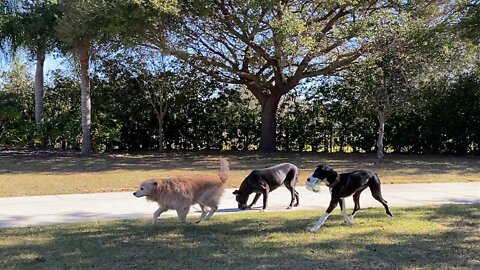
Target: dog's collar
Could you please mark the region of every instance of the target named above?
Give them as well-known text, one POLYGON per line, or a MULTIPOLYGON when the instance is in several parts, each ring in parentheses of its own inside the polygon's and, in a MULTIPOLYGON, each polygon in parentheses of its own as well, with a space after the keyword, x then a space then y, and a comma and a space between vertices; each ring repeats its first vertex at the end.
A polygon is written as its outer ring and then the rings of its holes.
MULTIPOLYGON (((330 188, 332 188, 337 185, 340 181, 340 175, 337 175, 337 176, 334 181, 333 183, 329 183, 327 186, 330 188)), ((329 182, 327 181, 326 181, 327 183, 329 182)))

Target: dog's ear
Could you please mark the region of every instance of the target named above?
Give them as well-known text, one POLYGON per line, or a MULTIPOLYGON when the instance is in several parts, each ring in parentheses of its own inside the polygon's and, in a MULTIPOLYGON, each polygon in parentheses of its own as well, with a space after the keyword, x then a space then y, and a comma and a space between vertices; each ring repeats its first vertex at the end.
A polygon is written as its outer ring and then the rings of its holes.
POLYGON ((232 194, 238 196, 240 194, 239 190, 235 190, 232 194))
POLYGON ((153 185, 156 186, 159 184, 156 182, 154 182, 153 185))
POLYGON ((326 172, 327 179, 337 179, 335 178, 339 175, 338 174, 335 170, 331 169, 327 171, 326 172))

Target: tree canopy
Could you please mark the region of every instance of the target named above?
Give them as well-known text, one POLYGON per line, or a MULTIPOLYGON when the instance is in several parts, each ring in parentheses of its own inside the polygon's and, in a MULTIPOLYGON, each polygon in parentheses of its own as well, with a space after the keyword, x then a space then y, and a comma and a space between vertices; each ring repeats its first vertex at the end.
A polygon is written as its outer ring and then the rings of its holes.
POLYGON ((222 82, 245 85, 258 101, 262 109, 261 140, 261 150, 270 151, 275 149, 277 107, 281 97, 293 89, 304 79, 333 75, 346 68, 366 53, 378 50, 380 45, 375 42, 376 26, 386 20, 401 21, 405 28, 414 27, 418 24, 437 24, 436 20, 451 9, 450 5, 443 1, 424 3, 420 2, 384 1, 279 1, 180 1, 180 14, 167 22, 163 19, 150 21, 143 29, 143 45, 174 55, 190 64, 196 69, 222 82), (412 21, 401 19, 407 13, 412 21))

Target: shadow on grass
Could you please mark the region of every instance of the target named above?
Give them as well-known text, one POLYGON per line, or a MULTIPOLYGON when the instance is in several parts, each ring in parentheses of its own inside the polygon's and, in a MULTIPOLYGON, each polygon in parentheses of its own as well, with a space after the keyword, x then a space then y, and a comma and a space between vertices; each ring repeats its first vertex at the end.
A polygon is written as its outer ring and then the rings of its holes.
POLYGON ((396 163, 390 164, 371 165, 376 156, 369 154, 344 154, 340 153, 328 154, 305 152, 300 153, 290 152, 263 153, 257 152, 174 152, 133 155, 98 154, 85 157, 75 154, 69 154, 55 153, 51 154, 5 153, 0 152, 0 174, 11 173, 66 173, 99 172, 118 170, 156 170, 160 169, 194 171, 218 171, 218 159, 223 156, 230 160, 232 168, 236 170, 250 170, 273 165, 284 162, 290 162, 305 170, 313 170, 318 164, 329 164, 341 172, 349 171, 360 168, 369 168, 375 170, 400 170, 404 175, 440 174, 455 171, 460 174, 471 173, 480 173, 480 159, 471 157, 401 155, 388 155, 396 163))
POLYGON ((311 212, 295 213, 286 217, 280 213, 262 213, 249 216, 226 216, 204 223, 192 225, 181 225, 174 219, 163 220, 158 226, 149 226, 145 220, 102 223, 89 223, 20 229, 0 230, 0 236, 4 239, 22 239, 12 244, 2 246, 0 268, 44 268, 147 269, 339 269, 390 269, 421 268, 431 269, 456 267, 474 269, 480 261, 478 243, 479 205, 462 206, 448 205, 439 207, 396 209, 400 223, 422 221, 421 226, 432 226, 432 230, 423 228, 396 231, 389 228, 395 224, 385 220, 380 209, 367 210, 358 220, 359 224, 351 227, 340 226, 342 217, 332 216, 318 234, 307 233, 305 229, 319 217, 311 212), (435 229, 438 223, 443 224, 441 229, 435 229), (471 223, 457 223, 467 219, 471 223))

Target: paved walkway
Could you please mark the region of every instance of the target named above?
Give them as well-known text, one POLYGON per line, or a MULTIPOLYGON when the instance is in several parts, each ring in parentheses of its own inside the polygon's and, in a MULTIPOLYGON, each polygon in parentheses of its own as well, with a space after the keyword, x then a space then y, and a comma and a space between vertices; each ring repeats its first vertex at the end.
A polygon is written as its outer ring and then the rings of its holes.
MULTIPOLYGON (((118 193, 106 193, 84 194, 0 198, 0 228, 42 225, 47 224, 85 221, 144 218, 150 218, 156 209, 156 204, 151 202, 147 203, 144 198, 135 198, 131 192, 122 192, 118 193)), ((383 196, 392 207, 402 207, 453 203, 462 204, 469 204, 480 203, 480 182, 474 183, 415 184, 402 184, 382 185, 383 196)), ((303 187, 296 187, 300 194, 300 205, 297 209, 314 209, 322 212, 328 205, 330 195, 327 188, 323 185, 320 193, 309 192, 303 187)), ((290 195, 286 188, 280 188, 270 194, 268 211, 284 210, 290 201, 290 195)), ((239 212, 233 193, 233 189, 226 189, 217 214, 222 214, 239 212)), ((374 200, 367 189, 362 195, 360 203, 362 208, 373 207, 381 207, 380 203, 374 200)), ((192 206, 189 216, 195 218, 199 216, 199 206, 192 206)), ((176 212, 168 211, 161 216, 176 216, 176 212)), ((353 208, 353 202, 350 197, 347 201, 347 208, 353 208)), ((262 199, 256 204, 260 207, 262 199)), ((258 207, 250 211, 258 211, 258 207)))

